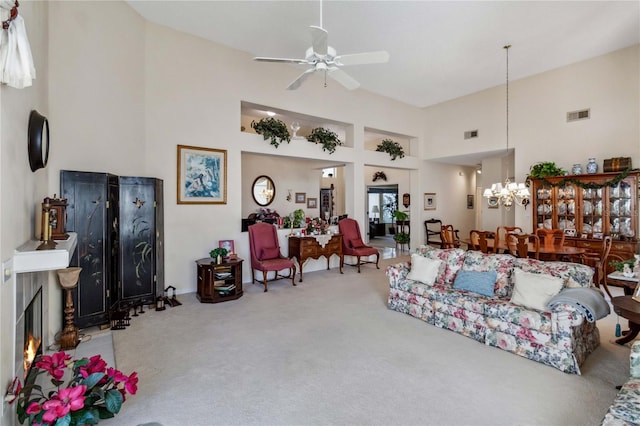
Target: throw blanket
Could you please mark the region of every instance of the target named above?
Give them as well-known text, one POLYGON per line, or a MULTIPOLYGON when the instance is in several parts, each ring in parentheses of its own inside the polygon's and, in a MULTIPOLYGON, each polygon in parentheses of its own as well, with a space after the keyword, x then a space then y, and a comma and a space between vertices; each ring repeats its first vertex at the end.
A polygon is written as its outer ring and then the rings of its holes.
POLYGON ((559 304, 567 304, 576 308, 579 312, 585 316, 588 321, 592 323, 599 319, 606 317, 610 312, 610 307, 599 290, 594 288, 578 287, 580 288, 565 288, 558 294, 550 299, 547 306, 550 309, 559 304))

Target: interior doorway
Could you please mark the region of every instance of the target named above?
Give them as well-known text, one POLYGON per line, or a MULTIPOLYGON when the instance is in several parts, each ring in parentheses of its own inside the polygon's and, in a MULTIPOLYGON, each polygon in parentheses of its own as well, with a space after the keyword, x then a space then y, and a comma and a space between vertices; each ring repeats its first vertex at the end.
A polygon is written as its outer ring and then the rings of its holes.
POLYGON ((384 185, 367 186, 367 213, 369 225, 368 235, 370 244, 374 244, 381 247, 391 247, 395 248, 395 241, 393 237, 395 230, 393 214, 398 207, 398 184, 384 185))

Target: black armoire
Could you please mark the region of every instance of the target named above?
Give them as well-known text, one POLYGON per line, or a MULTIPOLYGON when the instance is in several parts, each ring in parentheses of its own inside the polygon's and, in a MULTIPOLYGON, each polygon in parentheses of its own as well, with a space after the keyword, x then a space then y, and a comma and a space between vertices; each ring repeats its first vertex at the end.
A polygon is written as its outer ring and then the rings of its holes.
POLYGON ((77 232, 78 243, 70 265, 83 267, 78 284, 73 293, 75 312, 75 324, 80 328, 108 324, 110 320, 110 312, 136 304, 153 304, 158 296, 162 295, 164 286, 163 207, 163 181, 155 178, 135 177, 120 177, 113 174, 62 170, 61 175, 61 196, 67 199, 67 213, 66 232, 77 232))

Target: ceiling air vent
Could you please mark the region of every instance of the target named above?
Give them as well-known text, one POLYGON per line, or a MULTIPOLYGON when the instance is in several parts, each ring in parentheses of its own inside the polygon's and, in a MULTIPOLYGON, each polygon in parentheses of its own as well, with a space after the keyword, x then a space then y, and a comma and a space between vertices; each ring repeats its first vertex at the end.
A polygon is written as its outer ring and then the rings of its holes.
POLYGON ((578 121, 578 120, 589 119, 590 117, 590 109, 586 109, 582 110, 569 112, 567 112, 567 122, 578 121))
POLYGON ((478 130, 472 130, 470 131, 465 131, 464 134, 464 139, 478 138, 478 130))

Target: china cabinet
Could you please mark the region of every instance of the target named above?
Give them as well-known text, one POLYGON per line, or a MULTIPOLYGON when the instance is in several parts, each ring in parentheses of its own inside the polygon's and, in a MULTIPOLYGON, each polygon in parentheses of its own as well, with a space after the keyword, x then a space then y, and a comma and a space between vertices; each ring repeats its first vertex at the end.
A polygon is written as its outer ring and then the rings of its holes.
POLYGON ((614 241, 611 252, 626 258, 632 258, 635 251, 638 234, 638 171, 633 171, 620 180, 620 173, 607 173, 551 177, 543 179, 532 178, 532 206, 533 228, 561 229, 565 232, 567 244, 585 248, 591 251, 598 252, 601 248, 602 236, 611 235, 614 241))

